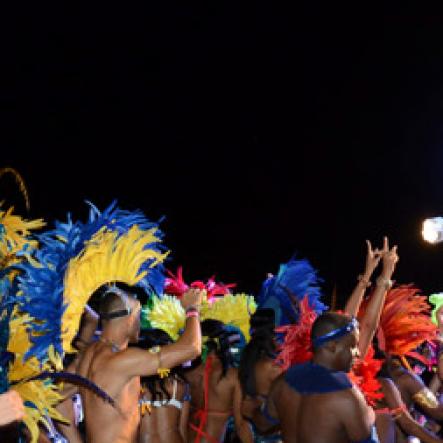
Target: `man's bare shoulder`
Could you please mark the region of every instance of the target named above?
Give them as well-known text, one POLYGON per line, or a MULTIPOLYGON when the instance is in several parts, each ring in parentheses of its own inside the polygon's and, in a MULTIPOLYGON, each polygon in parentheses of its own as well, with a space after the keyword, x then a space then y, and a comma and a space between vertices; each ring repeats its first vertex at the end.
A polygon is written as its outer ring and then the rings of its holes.
POLYGON ((357 387, 353 386, 352 388, 343 390, 332 394, 330 394, 331 401, 336 403, 340 409, 343 414, 348 414, 352 415, 360 413, 366 411, 368 408, 366 401, 363 394, 357 387))

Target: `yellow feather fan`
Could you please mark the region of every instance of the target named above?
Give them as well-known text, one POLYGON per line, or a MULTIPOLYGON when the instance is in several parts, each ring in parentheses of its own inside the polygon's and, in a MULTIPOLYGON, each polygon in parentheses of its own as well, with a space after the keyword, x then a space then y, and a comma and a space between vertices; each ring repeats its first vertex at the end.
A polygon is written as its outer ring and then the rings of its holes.
POLYGON ((175 342, 179 337, 179 331, 185 327, 186 318, 185 311, 180 302, 175 296, 164 295, 161 299, 155 295, 152 299, 152 306, 146 313, 146 317, 152 327, 164 330, 175 342))
POLYGON ((25 361, 24 358, 25 353, 30 349, 30 343, 26 325, 30 320, 30 316, 21 316, 15 311, 10 322, 10 337, 8 345, 8 351, 14 354, 14 359, 9 368, 8 375, 10 383, 20 382, 12 386, 12 389, 18 392, 25 403, 25 416, 23 420, 31 434, 31 443, 36 443, 39 435, 39 423, 46 423, 45 416, 67 423, 66 419, 54 408, 63 398, 58 391, 58 389, 52 382, 43 380, 34 380, 26 381, 30 378, 38 375, 43 371, 51 369, 48 363, 41 367, 38 361, 35 357, 31 357, 25 361), (30 406, 31 402, 35 407, 30 406))
POLYGON ((27 245, 32 248, 37 247, 37 242, 28 238, 31 233, 31 230, 40 228, 46 225, 42 219, 32 220, 25 220, 19 216, 11 214, 15 208, 11 207, 6 211, 0 211, 0 224, 3 228, 3 233, 0 234, 0 269, 16 263, 20 261, 14 256, 27 245))
POLYGON ((65 329, 62 333, 63 349, 67 352, 75 352, 70 345, 78 330, 80 321, 84 308, 90 297, 103 284, 120 281, 130 285, 134 285, 144 278, 148 271, 139 272, 143 264, 151 259, 151 269, 164 260, 169 252, 163 253, 148 247, 152 244, 158 244, 159 240, 155 235, 157 228, 142 230, 134 225, 129 231, 119 236, 118 232, 103 229, 96 234, 87 243, 82 253, 70 261, 65 276, 64 289, 64 301, 67 306, 62 321, 65 329))
POLYGON ((256 311, 257 306, 253 296, 245 294, 229 294, 218 298, 212 302, 206 302, 202 304, 201 315, 201 321, 208 319, 212 319, 220 321, 225 324, 238 327, 242 332, 247 342, 250 340, 249 327, 250 316, 256 311))

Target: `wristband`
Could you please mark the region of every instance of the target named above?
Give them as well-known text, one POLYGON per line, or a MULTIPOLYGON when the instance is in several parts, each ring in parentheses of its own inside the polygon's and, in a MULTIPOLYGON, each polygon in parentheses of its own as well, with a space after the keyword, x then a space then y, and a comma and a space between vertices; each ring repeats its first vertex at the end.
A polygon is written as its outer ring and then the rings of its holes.
POLYGON ((186 308, 185 312, 192 311, 199 311, 200 309, 200 305, 191 305, 186 308))
POLYGON ((198 310, 187 310, 186 313, 186 318, 197 317, 199 316, 199 314, 198 310))
POLYGON ((376 281, 377 285, 382 285, 387 290, 391 289, 391 288, 393 285, 393 281, 390 279, 389 279, 379 276, 376 281))

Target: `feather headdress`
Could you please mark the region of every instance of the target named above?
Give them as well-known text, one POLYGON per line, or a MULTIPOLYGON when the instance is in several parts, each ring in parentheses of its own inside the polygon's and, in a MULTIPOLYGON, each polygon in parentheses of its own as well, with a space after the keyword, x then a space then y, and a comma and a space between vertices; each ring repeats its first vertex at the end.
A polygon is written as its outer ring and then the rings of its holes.
POLYGON ((0 210, 0 269, 3 269, 19 262, 20 262, 20 254, 31 250, 37 246, 37 241, 30 237, 32 230, 38 229, 43 227, 45 223, 42 219, 30 220, 26 220, 19 216, 13 214, 14 207, 10 207, 7 211, 0 210))
POLYGON ((8 388, 8 361, 11 355, 7 350, 10 332, 9 324, 11 315, 15 304, 15 294, 17 290, 17 281, 16 279, 18 272, 15 266, 23 260, 25 255, 30 254, 37 245, 37 241, 32 237, 32 231, 45 226, 43 220, 26 220, 17 215, 13 215, 13 208, 4 211, 0 209, 0 357, 2 361, 0 365, 0 393, 5 392, 8 388))
POLYGON ((286 371, 292 365, 308 362, 312 357, 311 329, 314 322, 318 315, 309 304, 309 297, 304 297, 300 304, 300 313, 298 323, 283 326, 276 328, 276 332, 284 334, 283 341, 278 350, 279 352, 275 361, 286 371))
POLYGON ((299 314, 298 309, 298 304, 307 296, 309 301, 309 305, 318 315, 327 308, 320 300, 321 296, 321 291, 319 285, 321 281, 317 274, 317 272, 306 259, 292 259, 288 262, 281 265, 277 275, 270 277, 263 283, 262 288, 257 300, 259 308, 270 308, 274 309, 276 316, 276 325, 281 326, 297 322, 299 314))
POLYGON ((17 299, 21 311, 28 314, 35 319, 30 328, 32 346, 26 356, 35 355, 42 364, 51 356, 48 352, 51 344, 54 348, 55 363, 67 352, 72 352, 71 343, 78 330, 80 319, 86 304, 94 291, 102 284, 118 281, 131 285, 139 285, 148 289, 158 285, 159 275, 155 270, 167 254, 161 244, 162 234, 157 225, 149 221, 139 212, 121 211, 114 203, 101 214, 92 204, 88 223, 74 222, 69 217, 66 223, 56 222, 55 229, 39 236, 41 246, 33 259, 20 267, 24 274, 19 277, 19 292, 17 299), (154 281, 150 281, 151 274, 155 274, 154 281))
MULTIPOLYGON (((427 297, 422 295, 419 289, 413 285, 401 285, 392 289, 388 292, 384 306, 381 314, 377 336, 380 349, 391 355, 395 355, 401 357, 408 356, 416 358, 422 361, 426 364, 426 358, 413 351, 417 348, 424 342, 433 340, 436 336, 437 328, 432 322, 430 316, 431 307, 427 302, 427 297)), ((367 299, 362 305, 360 310, 359 317, 361 318, 367 306, 367 299)))
POLYGON ((215 299, 211 302, 202 303, 201 314, 201 320, 211 319, 220 321, 226 325, 234 326, 240 329, 247 342, 250 340, 250 326, 249 321, 252 314, 256 311, 257 307, 254 297, 249 295, 240 293, 241 294, 228 294, 223 297, 215 299))
POLYGON ((165 295, 161 297, 154 296, 150 301, 150 306, 142 311, 142 314, 147 321, 150 327, 164 330, 175 342, 179 338, 180 332, 185 328, 186 316, 185 311, 182 306, 179 299, 173 296, 165 295))
POLYGON ((237 285, 235 284, 225 284, 215 281, 215 276, 213 276, 206 281, 208 282, 200 281, 194 281, 188 285, 183 278, 183 269, 180 265, 175 276, 169 269, 167 272, 169 276, 165 279, 164 292, 166 294, 175 296, 181 298, 186 291, 190 288, 206 289, 206 297, 209 302, 216 297, 225 295, 231 293, 231 289, 237 285))
MULTIPOLYGON (((249 331, 249 322, 250 316, 256 311, 256 304, 253 297, 245 294, 228 294, 223 297, 215 298, 210 301, 204 298, 201 309, 201 321, 208 319, 218 320, 227 325, 237 327, 248 342, 250 338, 249 331)), ((144 315, 148 324, 152 327, 161 329, 168 333, 173 340, 177 340, 181 332, 185 326, 186 318, 185 311, 182 306, 180 301, 176 296, 165 295, 162 297, 153 297, 150 302, 150 306, 144 309, 144 315)))
POLYGON ((432 311, 431 318, 432 322, 436 325, 438 325, 437 314, 440 309, 443 305, 443 293, 436 293, 429 296, 429 301, 434 307, 432 311))
POLYGON ((366 401, 370 406, 374 406, 377 402, 385 396, 381 391, 381 385, 377 378, 378 373, 383 365, 383 361, 378 359, 374 358, 374 350, 371 345, 364 359, 365 360, 358 360, 354 365, 351 371, 348 375, 352 382, 361 390, 365 397, 366 401))
POLYGON ((45 415, 63 422, 66 421, 61 414, 58 413, 55 407, 63 398, 58 391, 58 389, 50 380, 31 380, 31 378, 39 375, 44 370, 51 371, 51 366, 48 362, 42 366, 35 356, 26 359, 25 355, 31 346, 29 339, 28 329, 31 319, 28 315, 21 315, 15 310, 12 315, 10 323, 10 337, 8 345, 8 351, 14 356, 13 360, 9 366, 8 377, 10 386, 19 393, 25 404, 25 416, 23 421, 28 428, 31 434, 31 442, 36 443, 39 433, 38 422, 45 422, 45 415))

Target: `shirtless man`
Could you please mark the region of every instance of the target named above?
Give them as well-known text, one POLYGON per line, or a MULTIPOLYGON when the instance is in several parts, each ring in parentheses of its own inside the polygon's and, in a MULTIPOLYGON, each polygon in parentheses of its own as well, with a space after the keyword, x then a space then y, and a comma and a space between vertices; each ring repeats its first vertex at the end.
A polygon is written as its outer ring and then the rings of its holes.
MULTIPOLYGON (((82 407, 77 394, 78 388, 65 382, 62 394, 65 396, 65 400, 58 404, 56 408, 70 423, 54 422, 55 428, 71 443, 84 443, 78 426, 79 414, 82 407)), ((81 357, 81 354, 94 339, 94 335, 98 326, 99 319, 97 314, 90 306, 86 305, 84 313, 81 320, 81 324, 79 332, 73 342, 73 346, 80 352, 70 361, 66 359, 67 366, 64 370, 67 372, 77 373, 77 365, 81 357)))
POLYGON ((283 441, 287 443, 347 443, 351 442, 368 443, 378 442, 374 424, 375 418, 373 410, 368 407, 362 393, 351 383, 346 374, 359 354, 358 346, 359 330, 356 320, 347 315, 327 312, 318 317, 314 323, 311 334, 313 343, 314 355, 312 361, 304 364, 292 366, 287 372, 276 380, 271 389, 267 406, 270 415, 280 419, 283 441))
POLYGON ((180 301, 187 313, 186 327, 178 342, 162 347, 152 348, 148 351, 133 347, 128 347, 128 342, 137 343, 140 330, 140 302, 120 289, 112 286, 102 297, 99 312, 103 327, 103 331, 99 340, 89 346, 81 357, 78 366, 78 373, 94 382, 110 395, 115 401, 115 408, 85 389, 80 390, 84 407, 87 438, 88 443, 136 443, 140 417, 138 406, 140 391, 140 376, 154 374, 173 367, 197 357, 201 351, 201 337, 198 310, 202 297, 202 291, 195 289, 188 290, 180 301))

